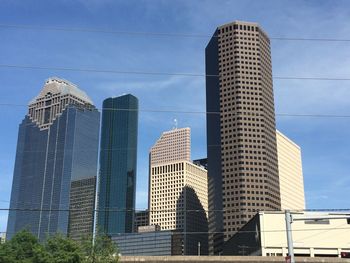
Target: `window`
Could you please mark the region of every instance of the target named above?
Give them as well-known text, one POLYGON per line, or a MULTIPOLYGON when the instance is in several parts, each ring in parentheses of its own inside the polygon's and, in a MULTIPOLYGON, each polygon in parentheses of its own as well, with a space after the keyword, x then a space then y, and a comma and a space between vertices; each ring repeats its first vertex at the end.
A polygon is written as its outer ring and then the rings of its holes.
POLYGON ((330 224, 330 221, 327 219, 320 219, 318 220, 307 220, 306 219, 305 224, 330 224))

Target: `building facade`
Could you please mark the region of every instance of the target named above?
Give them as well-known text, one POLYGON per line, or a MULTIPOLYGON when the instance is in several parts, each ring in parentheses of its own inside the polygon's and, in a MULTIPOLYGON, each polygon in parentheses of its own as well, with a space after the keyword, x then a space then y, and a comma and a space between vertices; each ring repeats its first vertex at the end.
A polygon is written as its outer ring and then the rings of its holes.
POLYGON ((100 168, 98 198, 98 211, 97 230, 109 235, 115 235, 121 233, 128 233, 133 231, 134 219, 136 184, 137 150, 138 116, 138 99, 132 95, 129 94, 104 100, 103 106, 101 136, 100 159, 100 168))
POLYGON ((200 241, 202 245, 203 254, 207 254, 207 238, 208 226, 207 213, 208 207, 207 172, 204 168, 190 162, 190 128, 181 128, 163 133, 161 137, 152 148, 150 152, 150 174, 149 197, 150 225, 159 225, 162 230, 172 230, 176 229, 185 232, 184 251, 185 255, 197 254, 197 246, 200 241))
MULTIPOLYGON (((344 219, 344 215, 340 214, 323 212, 299 212, 292 214, 293 219, 302 218, 325 218, 329 217, 329 219, 300 221, 294 220, 291 226, 294 249, 294 255, 297 257, 340 257, 342 252, 350 252, 349 236, 350 224, 350 220, 344 219), (340 219, 335 218, 340 217, 340 219)), ((244 255, 267 256, 288 256, 288 251, 285 212, 261 211, 253 218, 225 244, 223 251, 223 255, 242 255, 244 249, 244 255)))
POLYGON ((280 184, 281 204, 281 210, 305 210, 305 203, 304 188, 302 168, 301 150, 299 146, 286 136, 280 132, 276 130, 277 146, 278 157, 279 175, 280 184))
POLYGON ((179 129, 174 129, 170 131, 163 132, 161 136, 157 141, 150 151, 150 165, 153 166, 159 164, 170 162, 179 161, 191 161, 191 139, 190 128, 181 128, 179 129))
POLYGON ((6 242, 6 233, 1 233, 0 236, 0 244, 2 244, 6 242))
POLYGON ((210 232, 224 233, 211 236, 211 254, 218 254, 223 241, 227 240, 260 210, 281 210, 278 170, 275 124, 274 98, 273 93, 270 41, 267 35, 258 24, 246 22, 233 22, 218 27, 208 44, 205 51, 206 63, 206 99, 207 121, 207 142, 209 189, 209 221, 210 232))
POLYGON ((116 244, 118 246, 119 252, 122 256, 132 256, 136 255, 153 256, 168 256, 183 255, 183 245, 184 239, 182 233, 175 231, 167 230, 169 231, 159 231, 136 233, 126 233, 113 236, 112 239, 116 244))
POLYGON ((149 223, 149 211, 147 210, 143 211, 138 211, 135 213, 134 224, 134 232, 138 232, 138 228, 140 227, 147 226, 151 225, 149 223))
POLYGON ((75 85, 65 80, 57 78, 50 78, 46 82, 40 94, 29 103, 29 111, 20 125, 19 130, 13 181, 7 230, 8 239, 22 229, 28 229, 42 241, 50 234, 60 233, 66 235, 92 234, 93 228, 93 217, 95 194, 94 190, 85 195, 85 202, 78 201, 74 198, 76 186, 81 181, 89 180, 90 187, 94 189, 96 180, 100 114, 95 108, 89 97, 75 85), (83 233, 75 228, 76 222, 80 222, 83 233), (79 220, 83 215, 85 220, 79 220))
POLYGON ((185 162, 172 162, 160 165, 153 166, 151 169, 150 194, 150 225, 159 225, 162 230, 183 229, 185 228, 184 212, 180 212, 180 210, 186 210, 186 204, 188 207, 188 203, 184 202, 190 197, 189 193, 185 194, 184 190, 189 191, 184 187, 188 187, 194 190, 196 197, 191 196, 198 200, 198 209, 203 209, 207 213, 208 206, 207 189, 207 174, 206 170, 189 162, 183 161, 185 162))
POLYGON ((207 158, 201 158, 203 159, 199 159, 193 160, 193 163, 202 167, 207 170, 208 167, 207 158))

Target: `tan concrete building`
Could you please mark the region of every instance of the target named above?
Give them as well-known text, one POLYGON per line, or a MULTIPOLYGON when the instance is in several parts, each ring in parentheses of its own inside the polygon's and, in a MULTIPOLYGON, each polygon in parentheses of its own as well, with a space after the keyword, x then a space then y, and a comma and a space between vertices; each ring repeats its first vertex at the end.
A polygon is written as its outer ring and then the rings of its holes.
POLYGON ((6 239, 6 233, 1 233, 0 236, 0 244, 1 244, 5 243, 6 239))
POLYGON ((157 165, 151 167, 150 196, 150 225, 159 225, 162 230, 184 229, 184 218, 184 213, 181 211, 187 209, 183 191, 185 187, 189 187, 193 189, 199 200, 200 204, 207 214, 208 207, 207 184, 207 171, 204 169, 187 161, 182 161, 178 162, 170 162, 165 164, 157 165))
MULTIPOLYGON (((341 252, 350 252, 350 241, 349 237, 350 229, 350 219, 333 219, 336 217, 345 217, 334 213, 316 212, 300 212, 292 214, 293 219, 300 218, 330 217, 330 219, 299 221, 293 221, 292 226, 292 236, 294 248, 294 253, 296 257, 304 256, 305 257, 340 257, 341 252)), ((288 251, 287 240, 285 216, 284 212, 274 212, 260 212, 250 221, 231 239, 225 244, 224 251, 224 255, 241 255, 243 247, 245 250, 245 255, 276 256, 287 256, 288 251)))
POLYGON ((301 151, 300 147, 291 140, 286 136, 280 132, 276 131, 277 144, 279 177, 280 183, 281 205, 282 210, 305 210, 305 205, 304 186, 302 168, 301 151))
POLYGON ((191 152, 190 148, 191 142, 190 128, 181 128, 179 129, 174 129, 170 131, 163 132, 161 136, 157 141, 150 151, 150 165, 152 166, 158 164, 177 161, 181 160, 182 161, 191 161, 191 152))
MULTIPOLYGON (((217 233, 223 232, 223 237, 226 241, 260 210, 281 210, 275 123, 275 116, 270 45, 269 37, 259 25, 255 23, 236 21, 218 27, 208 44, 205 51, 206 63, 206 92, 207 128, 208 173, 209 183, 209 209, 214 212, 209 213, 210 231, 217 233), (217 112, 221 114, 212 114, 217 112)), ((222 237, 214 237, 212 253, 219 254, 222 243, 222 237)))
POLYGON ((177 229, 186 233, 191 233, 185 236, 185 243, 184 254, 190 254, 197 251, 197 240, 201 240, 203 249, 207 251, 207 243, 202 236, 198 237, 190 232, 199 232, 207 234, 208 230, 208 217, 207 213, 208 207, 208 185, 207 170, 201 166, 194 164, 190 161, 190 128, 183 128, 164 132, 160 138, 151 149, 150 154, 150 174, 149 199, 150 225, 159 225, 162 230, 172 230, 177 229))

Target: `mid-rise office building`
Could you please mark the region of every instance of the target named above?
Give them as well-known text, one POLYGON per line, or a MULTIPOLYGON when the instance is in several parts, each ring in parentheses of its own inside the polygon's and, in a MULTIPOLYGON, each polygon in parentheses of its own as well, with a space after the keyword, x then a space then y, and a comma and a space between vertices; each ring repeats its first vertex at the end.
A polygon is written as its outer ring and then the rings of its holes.
POLYGON ((90 98, 73 83, 59 78, 50 78, 46 82, 39 95, 34 98, 29 104, 29 111, 20 125, 19 130, 13 181, 7 230, 8 238, 12 237, 15 233, 23 229, 28 229, 41 240, 45 239, 48 235, 59 233, 77 238, 82 235, 92 234, 93 228, 93 220, 95 201, 95 184, 96 180, 100 114, 95 108, 90 98), (91 190, 81 194, 81 198, 77 198, 77 194, 87 187, 91 190))
POLYGON ((260 210, 281 210, 275 124, 275 118, 270 45, 269 37, 258 24, 238 21, 219 26, 215 31, 205 50, 206 66, 206 100, 207 120, 207 143, 209 190, 209 210, 212 211, 209 215, 210 232, 224 233, 211 236, 211 254, 219 254, 223 241, 227 240, 260 210))
POLYGON ((202 254, 207 254, 207 233, 208 229, 207 214, 208 205, 207 184, 207 172, 204 168, 190 162, 190 128, 183 128, 165 132, 152 148, 150 152, 150 178, 149 195, 150 225, 160 225, 162 230, 172 230, 176 229, 185 232, 184 251, 184 255, 198 254, 198 242, 201 242, 202 254))
POLYGON ((138 116, 138 99, 132 95, 129 94, 104 100, 103 105, 101 136, 100 159, 100 168, 98 198, 98 209, 97 230, 109 235, 115 235, 121 233, 129 233, 133 231, 134 219, 136 184, 137 150, 138 116))
POLYGON ((139 255, 148 256, 170 256, 183 255, 183 247, 184 237, 182 233, 175 230, 168 230, 166 231, 157 231, 134 233, 125 233, 112 236, 112 241, 115 242, 118 247, 119 253, 123 256, 141 256, 139 255))
POLYGON ((285 135, 278 131, 276 131, 278 159, 280 185, 281 205, 281 210, 305 210, 305 203, 304 188, 302 168, 301 150, 300 147, 285 135))
POLYGON ((141 227, 145 226, 149 226, 149 211, 147 210, 143 211, 139 211, 135 212, 134 225, 134 232, 138 232, 138 228, 141 227))
MULTIPOLYGON (((345 215, 349 216, 349 213, 342 214, 313 211, 314 212, 300 212, 292 213, 292 217, 299 220, 294 220, 291 226, 294 249, 294 255, 297 257, 341 257, 342 252, 350 253, 349 235, 350 227, 350 220, 345 218, 345 215), (302 218, 304 219, 311 218, 308 220, 300 220, 302 218)), ((227 242, 224 244, 223 255, 268 256, 288 256, 287 233, 285 215, 284 211, 262 211, 258 213, 227 242)), ((326 260, 323 262, 330 262, 326 260)))

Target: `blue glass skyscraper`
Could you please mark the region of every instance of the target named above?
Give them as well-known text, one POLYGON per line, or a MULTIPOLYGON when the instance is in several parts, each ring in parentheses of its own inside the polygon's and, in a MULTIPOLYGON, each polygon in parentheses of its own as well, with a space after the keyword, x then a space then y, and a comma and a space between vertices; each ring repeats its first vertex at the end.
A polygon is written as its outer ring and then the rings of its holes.
POLYGON ((138 99, 130 94, 104 100, 103 106, 101 136, 100 157, 100 171, 98 201, 98 231, 111 235, 122 233, 133 232, 133 221, 135 205, 137 152, 138 113, 138 99))
POLYGON ((29 111, 19 126, 19 130, 15 165, 7 230, 7 237, 11 238, 14 234, 22 229, 28 229, 43 241, 48 235, 58 232, 76 238, 80 235, 92 233, 95 198, 97 163, 99 131, 99 121, 100 115, 87 95, 72 83, 58 78, 50 78, 46 82, 40 94, 29 103, 29 111))

